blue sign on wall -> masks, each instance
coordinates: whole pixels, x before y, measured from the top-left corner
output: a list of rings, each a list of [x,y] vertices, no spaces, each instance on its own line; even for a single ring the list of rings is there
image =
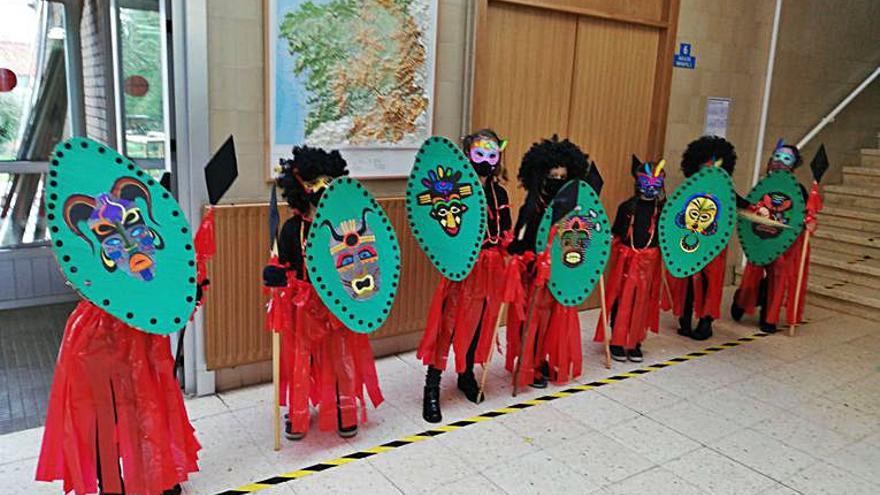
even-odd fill
[[[695,69],[696,61],[695,57],[691,55],[691,43],[680,43],[678,54],[674,54],[674,67],[691,69]]]

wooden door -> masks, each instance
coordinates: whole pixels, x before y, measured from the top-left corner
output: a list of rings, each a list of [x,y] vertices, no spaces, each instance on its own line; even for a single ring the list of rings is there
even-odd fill
[[[605,180],[601,198],[612,220],[620,202],[633,193],[629,156],[634,153],[645,159],[656,159],[662,154],[678,5],[678,0],[588,0],[478,0],[475,46],[474,87],[471,120],[473,128],[491,127],[510,140],[505,156],[512,202],[517,210],[525,194],[517,184],[516,175],[523,153],[536,141],[556,133],[577,143],[597,164]]]

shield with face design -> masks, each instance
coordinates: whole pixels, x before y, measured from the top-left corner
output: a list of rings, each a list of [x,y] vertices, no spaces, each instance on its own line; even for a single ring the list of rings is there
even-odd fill
[[[748,260],[757,265],[765,265],[775,260],[793,244],[804,228],[805,202],[798,183],[793,174],[782,169],[770,173],[759,182],[755,186],[746,197],[747,201],[756,207],[755,214],[787,225],[791,228],[782,228],[750,221],[742,217],[738,219],[738,237]]]
[[[117,152],[90,139],[73,138],[58,145],[50,160],[46,197],[47,218],[54,252],[66,277],[81,295],[99,307],[128,324],[149,333],[165,334],[177,331],[187,322],[195,307],[196,281],[195,255],[189,223],[168,191],[149,175]]]
[[[486,229],[486,200],[483,188],[469,160],[454,143],[444,137],[430,137],[418,151],[407,185],[406,202],[410,227],[421,248],[444,277],[457,281],[467,277],[476,262]]]
[[[545,249],[553,224],[556,228],[550,249],[551,270],[548,286],[555,299],[561,304],[567,306],[575,306],[580,304],[587,298],[604,271],[610,253],[611,235],[609,220],[606,212],[594,190],[585,181],[573,180],[564,185],[546,210],[539,226],[536,245],[538,253]]]
[[[321,197],[306,244],[306,264],[311,282],[324,303],[341,322],[355,332],[368,333],[378,330],[390,313],[398,288],[400,269],[400,253],[396,235],[388,217],[373,197],[357,180],[342,176],[331,183]]]
[[[660,246],[664,261],[671,275],[680,278],[686,277],[698,272],[711,261],[726,247],[733,229],[735,212],[735,194],[730,176],[719,166],[708,166],[684,181],[672,194],[665,205],[659,219]]]

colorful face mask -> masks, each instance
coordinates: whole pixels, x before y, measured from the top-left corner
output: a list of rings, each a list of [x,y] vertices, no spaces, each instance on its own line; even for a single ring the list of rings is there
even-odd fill
[[[791,199],[788,195],[777,192],[773,192],[763,196],[756,205],[756,213],[760,216],[785,224],[789,224],[788,212],[791,210],[793,203]],[[752,230],[756,236],[762,239],[767,239],[777,237],[780,233],[781,229],[773,226],[752,222]]]
[[[308,181],[304,181],[297,176],[296,176],[305,190],[311,204],[317,205],[321,196],[326,189],[332,182],[334,178],[323,175]]]
[[[480,176],[488,176],[493,174],[500,161],[501,153],[506,145],[506,141],[502,141],[500,145],[494,139],[481,138],[473,142],[468,152],[468,156],[471,163]]]
[[[339,224],[338,230],[325,220],[321,226],[327,226],[331,234],[329,246],[329,251],[335,262],[336,269],[343,286],[350,297],[356,300],[365,300],[370,298],[378,292],[380,284],[380,271],[375,236],[367,224],[366,215],[372,209],[364,209],[360,222],[353,219],[344,221]]]
[[[453,237],[458,234],[461,226],[462,216],[468,209],[462,200],[472,194],[472,186],[468,184],[460,184],[461,172],[452,172],[452,169],[439,166],[434,170],[429,171],[427,178],[422,179],[422,185],[426,186],[428,190],[418,195],[418,205],[431,205],[430,216],[441,225],[442,229],[448,236]]]
[[[777,148],[772,155],[768,164],[768,171],[782,170],[791,171],[795,166],[797,159],[792,149],[787,146],[783,146]]]
[[[656,166],[652,166],[652,164],[647,162],[644,165],[636,174],[636,189],[641,197],[647,199],[654,199],[659,197],[664,193],[665,175],[664,166],[666,160],[661,160]]]
[[[586,252],[590,244],[593,231],[597,231],[601,228],[597,221],[597,213],[593,210],[589,210],[587,215],[573,215],[566,218],[560,223],[559,235],[562,251],[562,261],[565,266],[572,268],[579,266],[584,261]]]
[[[134,200],[139,197],[146,202],[148,216],[152,217],[152,208],[151,197],[146,186],[133,178],[121,178],[114,184],[110,193],[103,193],[94,198],[83,195],[70,196],[64,207],[64,219],[72,231],[92,246],[92,240],[78,228],[78,223],[86,219],[92,237],[100,243],[100,259],[106,270],[110,272],[120,269],[128,275],[148,282],[154,278],[156,268],[154,258],[157,249],[163,249],[163,241],[157,232],[146,224],[142,211]]]
[[[681,240],[680,244],[682,249],[688,253],[696,251],[699,247],[700,241],[698,235],[711,236],[717,231],[718,200],[711,194],[697,194],[689,198],[684,209],[676,216],[676,225],[689,231]]]

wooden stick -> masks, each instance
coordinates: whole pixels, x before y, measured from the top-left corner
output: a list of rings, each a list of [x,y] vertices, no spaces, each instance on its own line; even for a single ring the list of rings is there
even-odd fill
[[[604,279],[604,275],[600,277],[599,283],[601,303],[601,316],[604,332],[605,363],[606,369],[611,369],[610,341],[611,337],[611,333],[609,325],[607,309]]]
[[[492,359],[496,345],[496,341],[497,333],[501,323],[503,314],[504,314],[507,304],[503,303],[500,308],[493,330],[490,350],[485,362],[482,365],[483,369],[479,387],[479,391],[477,399],[477,403],[481,403],[484,399],[484,391],[487,378],[489,365]]]
[[[273,331],[272,341],[273,347],[272,351],[273,359],[273,399],[274,421],[274,450],[278,452],[281,448],[281,422],[280,391],[280,333],[277,331]]]
[[[811,235],[809,230],[805,230],[798,273],[797,284],[795,288],[794,309],[794,315],[791,316],[792,322],[790,326],[788,334],[790,337],[794,337],[795,333],[795,329],[798,319],[799,309],[799,303],[806,262],[807,252]]]
[[[518,390],[518,377],[520,370],[522,361],[524,357],[526,348],[529,341],[529,328],[534,314],[534,310],[538,289],[537,284],[536,283],[531,292],[528,311],[524,329],[521,330],[524,334],[521,340],[521,345],[520,354],[515,365],[513,380],[513,397],[516,397]]]

